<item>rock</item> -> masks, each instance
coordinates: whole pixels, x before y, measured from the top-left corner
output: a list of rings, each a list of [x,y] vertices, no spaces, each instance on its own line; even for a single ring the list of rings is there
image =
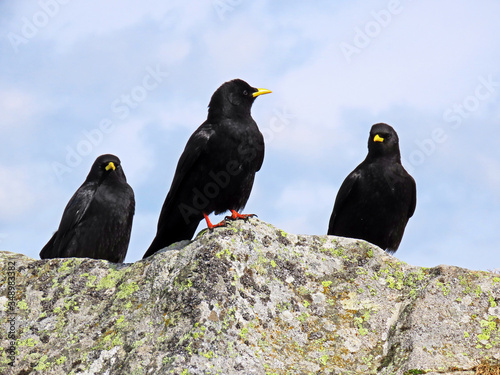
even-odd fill
[[[469,374],[484,360],[500,360],[500,275],[447,266],[424,268],[407,265],[366,242],[329,236],[311,236],[290,234],[252,218],[249,222],[237,221],[224,228],[201,232],[193,242],[186,241],[134,264],[113,264],[103,260],[77,259],[35,260],[19,254],[1,252],[0,305],[2,323],[0,373],[7,374],[301,374],[413,374],[421,370],[442,374],[452,373]],[[15,336],[14,363],[11,367],[9,331]]]

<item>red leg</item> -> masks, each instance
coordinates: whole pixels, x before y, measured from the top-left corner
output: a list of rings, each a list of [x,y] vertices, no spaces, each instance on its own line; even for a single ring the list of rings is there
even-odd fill
[[[252,217],[257,216],[254,214],[241,214],[237,212],[234,210],[230,210],[232,214],[232,215],[225,218],[235,220],[240,219],[244,219],[244,220],[249,218]]]
[[[207,227],[211,230],[217,227],[221,227],[226,226],[226,224],[225,220],[223,220],[219,223],[214,225],[215,224],[212,224],[208,216],[208,215],[203,212],[203,215],[206,221],[207,225]]]

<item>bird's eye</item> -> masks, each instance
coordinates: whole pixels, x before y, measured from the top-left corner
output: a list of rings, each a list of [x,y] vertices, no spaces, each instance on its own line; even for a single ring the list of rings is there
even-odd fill
[[[248,95],[248,91],[246,90],[244,90],[243,93],[244,96],[247,96]]]

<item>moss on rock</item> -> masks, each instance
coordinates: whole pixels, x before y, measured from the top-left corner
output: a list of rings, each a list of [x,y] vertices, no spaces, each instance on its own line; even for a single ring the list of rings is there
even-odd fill
[[[19,254],[0,252],[3,276],[10,261],[16,264],[15,318],[16,322],[16,350],[14,367],[10,366],[4,350],[0,359],[0,374],[40,373],[71,374],[131,373],[214,374],[356,374],[471,373],[485,361],[500,361],[500,284],[498,275],[446,266],[423,268],[408,265],[365,242],[330,236],[307,236],[288,233],[255,219],[232,222],[229,227],[199,233],[193,242],[183,241],[147,259],[131,264],[116,265],[102,260],[80,259],[35,260]],[[0,310],[7,311],[8,306],[6,277],[0,279]],[[7,349],[10,343],[4,328],[0,334],[0,346]],[[8,327],[7,314],[2,314],[2,327]]]

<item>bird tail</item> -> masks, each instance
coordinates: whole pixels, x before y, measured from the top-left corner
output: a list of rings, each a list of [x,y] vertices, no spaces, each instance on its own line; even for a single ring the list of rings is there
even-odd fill
[[[50,259],[58,257],[58,255],[55,250],[55,240],[57,235],[57,231],[56,231],[48,242],[42,249],[39,254],[41,259]]]
[[[162,214],[160,216],[156,235],[148,249],[142,259],[144,259],[152,255],[158,251],[176,242],[183,240],[190,240],[193,236],[200,222],[203,218],[201,213],[191,216],[189,221],[187,222],[178,208],[171,210],[162,210]]]

